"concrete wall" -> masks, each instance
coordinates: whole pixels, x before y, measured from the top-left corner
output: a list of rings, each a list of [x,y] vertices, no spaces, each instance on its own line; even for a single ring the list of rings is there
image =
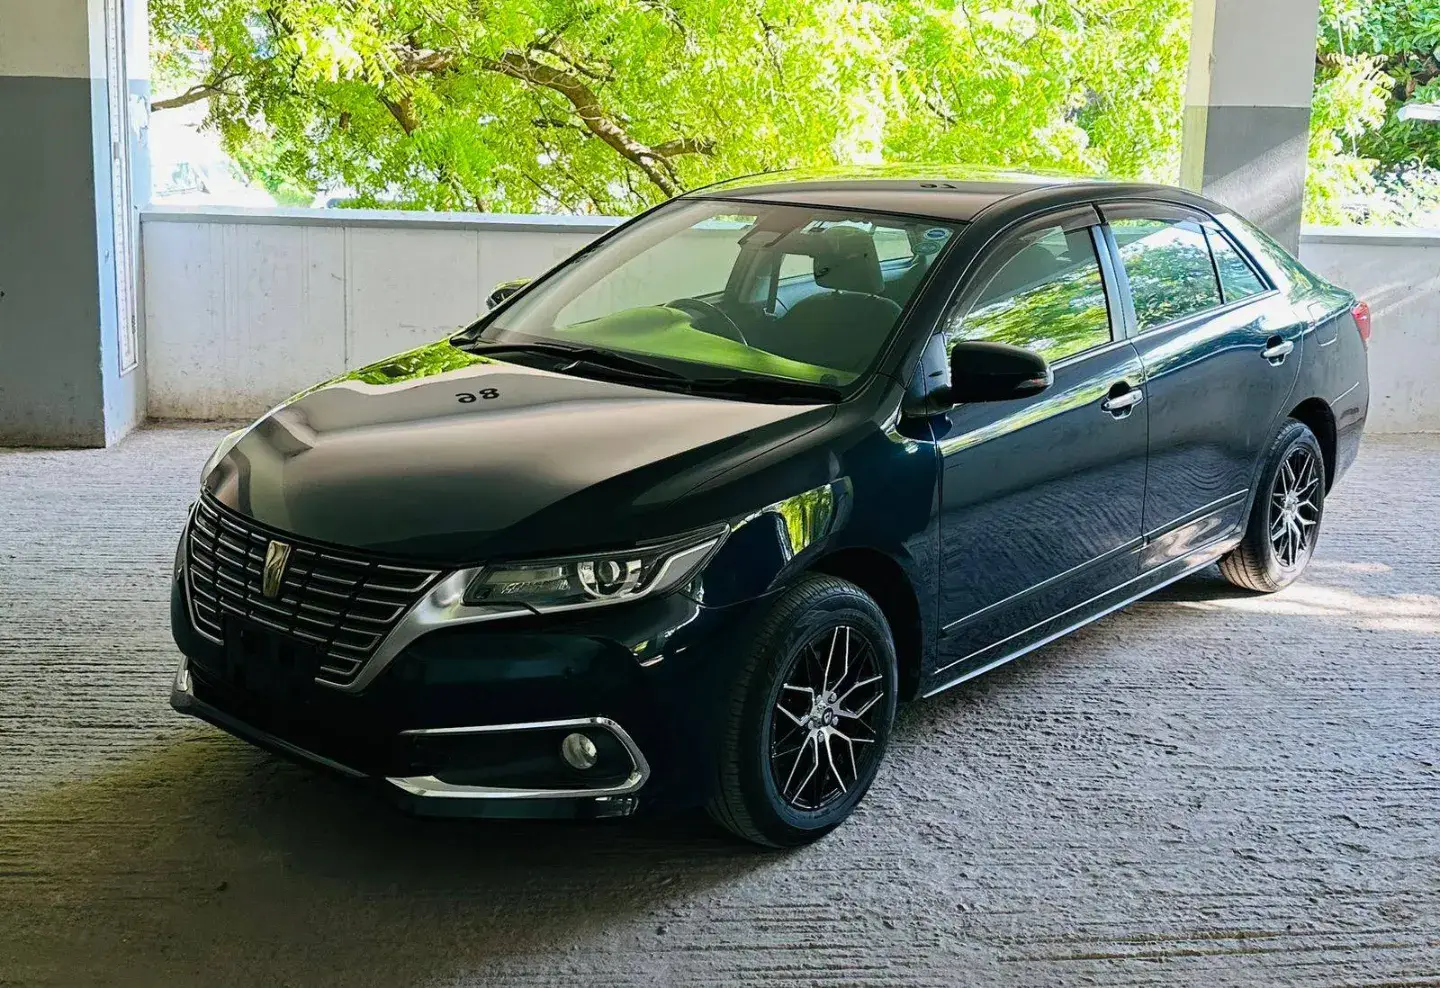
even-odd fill
[[[485,298],[500,280],[537,276],[621,221],[607,218],[513,217],[324,211],[197,210],[175,207],[145,211],[142,229],[150,415],[177,418],[249,418],[315,382],[451,333],[485,311]]]
[[[1311,230],[1303,236],[1301,258],[1308,266],[1331,281],[1351,289],[1371,305],[1374,330],[1370,351],[1371,399],[1368,429],[1374,432],[1440,432],[1440,231]]]
[[[117,199],[112,167],[129,165],[143,130],[118,124],[122,139],[112,143],[107,37],[125,34],[118,25],[128,22],[130,44],[143,52],[145,25],[139,0],[0,0],[0,194],[0,396],[0,444],[99,446],[115,440],[145,415],[143,362],[121,360],[122,318],[117,303],[117,277],[125,277],[123,258],[117,261],[116,224],[129,214],[123,197]],[[143,79],[124,79],[126,58],[120,57],[116,105],[124,108],[130,95],[142,106],[148,86]],[[149,185],[140,163],[136,178]]]
[[[1293,251],[1299,242],[1308,154],[1310,109],[1314,82],[1318,0],[1194,0],[1183,128],[1182,184],[1225,204],[1255,222]]]
[[[143,215],[144,277],[150,415],[171,418],[250,418],[311,383],[440,337],[484,312],[484,297],[499,280],[540,274],[619,220],[313,211],[150,209]],[[1364,231],[1310,231],[1304,238],[1301,257],[1317,271],[1368,300],[1374,309],[1371,430],[1387,432],[1440,431],[1440,234],[1380,234]]]

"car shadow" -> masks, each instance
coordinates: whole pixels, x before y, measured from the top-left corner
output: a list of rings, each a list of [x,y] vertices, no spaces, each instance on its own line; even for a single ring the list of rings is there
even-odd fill
[[[231,983],[304,986],[419,983],[504,970],[507,962],[606,941],[607,932],[650,915],[662,929],[670,905],[777,860],[724,835],[701,816],[582,823],[501,822],[418,819],[398,812],[367,788],[270,757],[216,732],[198,728],[111,771],[4,807],[0,820],[0,983],[181,985]]]
[[[1215,565],[1211,565],[1151,594],[1145,599],[1150,602],[1197,602],[1251,598],[1263,596],[1256,592],[1237,587],[1226,580]]]

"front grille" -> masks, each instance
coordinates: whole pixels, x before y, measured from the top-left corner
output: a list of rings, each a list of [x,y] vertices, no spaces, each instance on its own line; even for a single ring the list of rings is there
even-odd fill
[[[242,618],[316,646],[325,656],[320,678],[341,685],[349,683],[402,615],[438,577],[438,571],[388,564],[301,541],[283,533],[273,532],[226,508],[206,492],[198,503],[188,535],[189,585],[193,618],[200,632],[223,644],[225,615]],[[274,539],[293,546],[276,598],[266,598],[262,591],[263,571],[269,543]]]

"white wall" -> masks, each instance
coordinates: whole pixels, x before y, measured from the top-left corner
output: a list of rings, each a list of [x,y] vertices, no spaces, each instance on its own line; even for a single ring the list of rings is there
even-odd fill
[[[1320,275],[1355,292],[1372,307],[1373,331],[1370,355],[1371,402],[1367,430],[1379,433],[1440,432],[1440,231],[1388,231],[1311,229],[1302,237],[1301,260]]]
[[[342,211],[226,210],[174,207],[149,209],[142,218],[150,415],[165,418],[250,418],[314,382],[446,335],[484,311],[484,298],[498,281],[537,275],[620,221],[607,218],[529,217]],[[1306,264],[1370,302],[1373,311],[1371,432],[1440,431],[1440,233],[1310,230],[1303,239],[1301,255]]]
[[[205,209],[182,207],[147,209],[142,228],[150,416],[168,418],[250,418],[315,382],[447,335],[485,311],[485,299],[498,281],[538,275],[621,221],[607,218],[468,216],[346,211]]]

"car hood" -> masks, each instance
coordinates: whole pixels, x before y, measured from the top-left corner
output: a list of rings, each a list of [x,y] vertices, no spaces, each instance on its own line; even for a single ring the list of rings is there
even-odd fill
[[[300,538],[410,559],[465,565],[502,555],[533,555],[629,544],[724,520],[686,512],[683,495],[725,472],[818,427],[834,415],[834,406],[770,404],[687,395],[545,371],[472,354],[442,342],[394,357],[300,394],[258,420],[203,478],[203,487],[221,503],[273,528]],[[755,506],[735,505],[737,514]]]

